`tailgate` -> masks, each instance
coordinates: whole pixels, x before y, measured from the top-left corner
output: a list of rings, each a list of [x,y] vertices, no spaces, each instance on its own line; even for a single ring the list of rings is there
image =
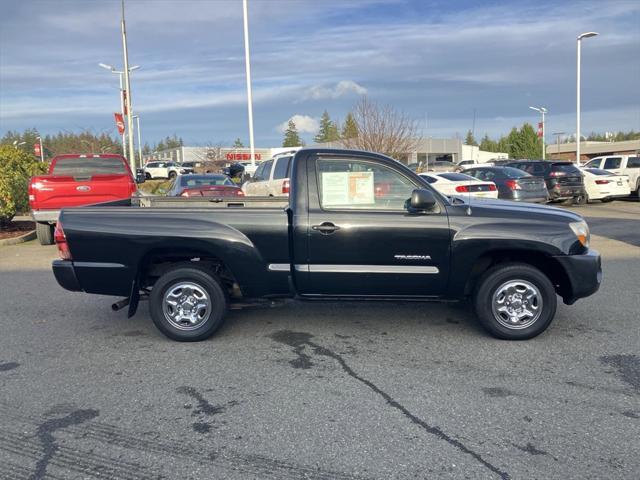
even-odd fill
[[[41,210],[56,209],[86,205],[116,200],[130,197],[132,193],[131,180],[128,174],[106,175],[94,175],[90,177],[52,176],[35,177],[33,182],[32,199],[31,203],[33,210]]]
[[[518,183],[521,187],[523,191],[539,191],[546,190],[546,184],[543,178],[535,177],[529,178],[523,177],[518,179]]]

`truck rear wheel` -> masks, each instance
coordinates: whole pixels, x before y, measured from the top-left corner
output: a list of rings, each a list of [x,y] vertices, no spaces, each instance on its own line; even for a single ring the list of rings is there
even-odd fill
[[[478,282],[474,297],[474,304],[477,316],[482,326],[492,335],[497,338],[512,340],[523,340],[532,338],[544,332],[552,321],[555,315],[557,304],[556,293],[553,285],[546,275],[536,268],[527,264],[517,263],[511,263],[495,266],[487,271]]]
[[[212,336],[223,323],[227,307],[227,300],[225,292],[216,277],[203,269],[191,267],[177,267],[161,276],[154,285],[150,297],[150,311],[152,319],[157,328],[168,337],[174,340],[187,342],[204,340]]]
[[[38,222],[36,224],[36,235],[38,240],[41,245],[52,245],[54,242],[53,226],[48,223]]]

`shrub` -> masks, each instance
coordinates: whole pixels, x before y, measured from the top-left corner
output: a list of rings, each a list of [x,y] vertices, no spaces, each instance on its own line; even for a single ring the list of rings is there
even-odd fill
[[[31,176],[40,174],[46,172],[47,166],[36,159],[34,155],[28,153],[11,145],[0,145],[0,226],[8,224],[17,212],[25,212],[29,210],[28,199],[28,184]]]

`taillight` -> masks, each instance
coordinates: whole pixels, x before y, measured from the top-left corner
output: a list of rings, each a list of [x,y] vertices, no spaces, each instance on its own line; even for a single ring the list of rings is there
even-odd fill
[[[494,184],[490,184],[489,187],[489,191],[496,191],[497,189],[496,185]]]
[[[237,190],[236,192],[236,196],[245,196],[245,193],[241,190]]]
[[[565,174],[561,171],[551,171],[549,174],[550,177],[557,177],[562,176]]]
[[[290,190],[290,181],[289,179],[285,179],[282,184],[282,191],[281,193],[285,194],[289,194]]]
[[[460,185],[460,186],[455,187],[455,191],[461,193],[467,192],[469,191],[468,187],[464,185]]]
[[[596,180],[595,183],[599,185],[605,185],[609,183],[609,180]]]
[[[522,188],[521,187],[516,180],[507,180],[506,182],[505,180],[505,185],[511,190],[519,190]]]
[[[187,191],[183,191],[180,195],[182,197],[189,197],[189,193]]]
[[[66,238],[62,225],[59,221],[56,225],[54,233],[54,240],[57,246],[59,255],[62,260],[72,260],[72,256]]]

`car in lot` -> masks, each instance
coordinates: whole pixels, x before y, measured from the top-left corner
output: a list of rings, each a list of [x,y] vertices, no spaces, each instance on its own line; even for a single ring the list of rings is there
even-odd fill
[[[618,198],[629,197],[631,190],[629,184],[629,177],[626,175],[619,175],[607,170],[595,168],[584,168],[581,169],[584,176],[584,180],[587,197],[587,201],[600,200],[603,202],[608,202]]]
[[[194,168],[183,166],[175,162],[152,161],[144,165],[143,169],[146,179],[171,179],[180,174],[194,173]]]
[[[177,176],[167,193],[166,196],[183,197],[228,197],[245,196],[240,187],[233,183],[228,176],[221,174],[182,174]]]
[[[596,157],[587,162],[584,166],[586,168],[593,168],[607,170],[616,174],[628,176],[630,189],[635,196],[640,197],[640,155],[615,155],[609,156]]]
[[[575,164],[569,161],[527,160],[516,160],[504,164],[504,166],[512,167],[526,172],[536,177],[542,177],[545,181],[549,195],[549,201],[567,201],[578,206],[586,203],[586,195],[582,173]]]
[[[259,165],[253,176],[249,180],[243,184],[242,189],[246,196],[269,196],[276,197],[289,195],[290,183],[289,175],[293,156],[290,154],[285,155],[280,155],[265,161]]]
[[[136,183],[127,161],[123,156],[112,154],[67,154],[55,156],[51,161],[47,175],[40,175],[31,178],[28,187],[28,196],[31,215],[36,223],[37,238],[42,245],[50,245],[54,243],[53,233],[60,209],[129,198],[137,191]]]
[[[450,172],[430,172],[418,174],[434,187],[440,193],[447,196],[464,195],[482,198],[498,198],[498,192],[495,183],[487,181],[482,181],[466,174]]]
[[[450,161],[442,160],[439,160],[423,165],[422,171],[427,172],[453,172],[456,168],[456,164]]]
[[[544,179],[539,177],[535,177],[521,170],[511,167],[483,167],[476,167],[465,170],[464,173],[483,181],[489,181],[495,183],[498,191],[498,198],[506,200],[519,201],[537,203],[545,203],[549,200],[549,196]]]
[[[349,150],[309,148],[298,151],[291,161],[291,193],[289,198],[246,197],[242,199],[213,201],[197,198],[139,197],[123,201],[62,211],[55,235],[61,259],[52,263],[57,282],[68,290],[126,297],[112,306],[115,310],[129,306],[128,315],[135,314],[140,299],[148,299],[152,321],[167,337],[184,342],[207,339],[222,325],[229,303],[291,297],[310,300],[329,299],[454,301],[471,298],[480,323],[490,334],[503,339],[529,339],[543,332],[554,319],[558,294],[568,305],[598,290],[602,277],[600,256],[589,248],[590,236],[586,222],[576,213],[551,207],[487,199],[479,202],[450,201],[404,165],[388,157],[374,153]]]

